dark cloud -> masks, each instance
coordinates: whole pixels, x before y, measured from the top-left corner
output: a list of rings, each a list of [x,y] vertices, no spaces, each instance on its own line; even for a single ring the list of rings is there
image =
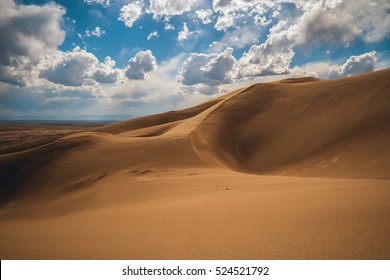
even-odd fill
[[[90,70],[97,62],[96,57],[91,54],[84,51],[77,51],[75,52],[65,52],[61,53],[56,57],[54,57],[54,63],[52,66],[45,69],[40,73],[39,77],[44,78],[54,83],[61,84],[67,86],[79,86],[83,85],[84,81],[90,74]]]
[[[114,83],[118,80],[119,71],[118,69],[114,69],[115,63],[110,57],[106,57],[105,62],[101,64],[93,54],[77,48],[70,52],[58,52],[53,56],[48,58],[47,65],[46,64],[40,73],[38,77],[46,79],[54,83],[61,84],[67,86],[81,86],[88,83],[92,80],[97,82],[106,84],[109,83]]]
[[[37,64],[41,55],[45,52],[58,49],[56,48],[62,44],[65,38],[65,33],[61,28],[61,17],[65,14],[65,10],[54,3],[50,3],[43,6],[31,5],[17,5],[11,0],[1,0],[0,27],[0,68],[2,68],[0,76],[0,82],[23,85],[24,83],[21,78],[13,70],[3,68],[9,66],[17,69],[25,64]]]
[[[14,73],[12,68],[7,66],[0,66],[0,80],[1,82],[10,84],[16,86],[22,86],[22,87],[26,86],[26,83],[24,79],[23,75],[15,73]]]
[[[340,17],[338,14],[320,9],[309,13],[303,17],[300,27],[300,43],[306,46],[310,46],[329,45],[333,46],[336,45],[345,44],[351,41],[354,37],[356,33],[355,29],[347,17]]]

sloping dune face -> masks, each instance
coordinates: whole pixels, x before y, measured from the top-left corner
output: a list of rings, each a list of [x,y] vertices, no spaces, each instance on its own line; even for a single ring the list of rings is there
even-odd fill
[[[205,158],[235,170],[263,174],[283,174],[334,177],[390,178],[390,91],[390,71],[386,70],[370,74],[328,81],[305,79],[290,83],[278,83],[256,84],[225,100],[217,109],[210,113],[190,136],[196,151]]]

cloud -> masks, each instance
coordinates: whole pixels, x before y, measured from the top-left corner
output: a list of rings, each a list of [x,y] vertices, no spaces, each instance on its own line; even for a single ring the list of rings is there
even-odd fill
[[[12,67],[7,66],[4,66],[0,67],[0,82],[6,83],[17,86],[22,86],[22,87],[26,86],[26,81],[25,81],[23,73],[20,73],[19,69],[16,69]]]
[[[303,16],[299,19],[297,25],[300,31],[300,35],[298,38],[298,43],[308,46],[319,45],[346,45],[357,37],[361,37],[365,42],[376,42],[390,37],[390,29],[387,27],[390,26],[390,3],[385,0],[370,1],[362,0],[354,1],[325,1],[320,5],[313,5],[305,11]]]
[[[95,63],[95,70],[94,70],[92,75],[92,79],[99,83],[104,84],[110,84],[115,83],[118,79],[121,71],[119,69],[115,69],[116,62],[109,56],[107,56],[104,61],[104,63],[99,63],[96,65]]]
[[[131,80],[144,80],[149,78],[147,74],[148,73],[156,70],[157,69],[157,65],[156,60],[151,51],[147,50],[148,51],[141,51],[137,53],[134,57],[129,60],[128,65],[125,70],[125,74],[128,79]]]
[[[265,25],[267,21],[265,17],[265,12],[275,5],[273,2],[269,1],[233,0],[213,0],[213,10],[218,14],[218,18],[215,27],[217,30],[221,30],[226,32],[228,29],[233,28],[244,26],[249,22],[253,22],[257,25]]]
[[[159,35],[157,31],[155,31],[151,32],[147,37],[147,40],[152,40],[150,39],[157,37],[155,38],[159,37]]]
[[[329,71],[337,67],[338,65],[334,62],[329,60],[326,60],[322,61],[316,61],[307,63],[303,65],[298,66],[294,66],[291,70],[290,75],[290,77],[300,77],[307,76],[323,78],[329,78]]]
[[[169,16],[180,15],[184,13],[185,12],[190,11],[191,8],[196,1],[197,0],[176,1],[178,0],[150,0],[150,5],[148,9],[148,12],[153,14],[154,19],[160,18],[163,16]]]
[[[189,32],[187,25],[187,24],[185,21],[183,24],[183,28],[178,34],[178,39],[179,41],[186,40],[188,38]]]
[[[168,23],[165,23],[164,29],[167,30],[175,30],[175,28],[172,24]]]
[[[294,53],[291,49],[286,49],[284,52],[278,53],[272,50],[272,46],[268,44],[262,44],[258,46],[254,45],[239,59],[237,67],[237,77],[240,78],[258,76],[274,75],[285,74],[289,72],[290,66]]]
[[[117,20],[124,22],[125,26],[131,28],[135,22],[136,21],[141,17],[143,8],[144,7],[143,3],[139,1],[135,1],[135,2],[130,3],[122,7],[120,11],[120,15]]]
[[[357,31],[347,15],[340,17],[340,15],[321,9],[315,9],[305,14],[300,20],[298,25],[299,31],[298,43],[307,46],[320,46],[325,44],[333,46],[336,45],[343,45],[351,41],[354,37]]]
[[[98,26],[91,30],[87,29],[85,32],[85,35],[79,34],[79,33],[77,34],[80,39],[84,39],[86,37],[95,37],[99,38],[105,34],[107,32],[103,30],[100,30],[102,29]]]
[[[243,26],[243,27],[226,32],[222,38],[218,41],[211,44],[212,51],[219,52],[229,47],[236,49],[241,49],[247,46],[257,43],[260,34],[256,26]]]
[[[219,16],[215,25],[215,29],[220,31],[224,31],[226,32],[230,27],[234,26],[234,23],[237,17],[236,18],[236,14],[233,14],[229,13],[231,14],[226,14]]]
[[[350,24],[354,27],[356,36],[360,36],[367,42],[377,42],[390,37],[390,29],[388,28],[390,25],[390,2],[386,0],[367,1],[365,0],[357,0],[355,1],[339,1],[341,2],[336,8],[329,11],[338,16],[338,19],[342,18],[349,20]]]
[[[214,11],[223,13],[224,14],[241,11],[248,11],[248,9],[256,5],[255,1],[237,0],[213,0],[213,3],[212,3]]]
[[[355,18],[357,24],[361,24],[360,31],[363,35],[365,41],[370,43],[377,42],[390,37],[390,2],[386,0],[368,1],[364,1],[360,0],[358,4],[360,4],[355,6],[356,11],[360,8],[358,16]]]
[[[101,29],[99,26],[95,27],[95,29],[91,30],[89,30],[87,28],[86,33],[87,37],[95,36],[96,37],[100,37],[106,33],[106,31],[102,30]]]
[[[84,0],[85,3],[90,4],[99,4],[106,7],[110,6],[111,2],[110,0]]]
[[[194,85],[189,85],[191,86],[185,85],[181,86],[179,92],[177,93],[190,96],[191,95],[195,95],[199,94],[208,96],[211,95],[215,95],[220,93],[220,91],[218,86],[213,86],[202,84],[198,84]]]
[[[218,16],[215,29],[226,32],[232,29],[242,28],[252,23],[258,26],[266,26],[272,23],[276,24],[281,20],[288,21],[290,26],[299,30],[299,36],[296,37],[296,46],[300,45],[304,47],[322,46],[326,45],[344,47],[357,38],[361,38],[365,41],[370,43],[380,41],[390,37],[390,12],[390,3],[386,0],[369,1],[363,0],[350,1],[336,0],[326,0],[322,1],[308,0],[309,1],[297,0],[255,1],[241,0],[213,0],[213,10]]]
[[[233,69],[236,63],[236,59],[232,56],[233,48],[227,48],[224,52],[220,53],[202,54],[195,53],[191,53],[189,57],[185,61],[182,66],[180,73],[177,77],[178,81],[185,85],[207,84],[208,85],[213,86],[225,83],[229,83],[232,82],[233,76]]]
[[[84,84],[86,78],[89,78],[92,74],[92,69],[98,62],[97,58],[92,54],[78,48],[73,51],[69,52],[58,52],[54,55],[52,55],[45,61],[45,65],[40,73],[39,77],[45,79],[54,83],[61,84],[67,86],[80,86]]]
[[[237,63],[236,74],[236,78],[241,78],[257,76],[276,75],[289,73],[292,60],[295,54],[293,48],[295,44],[297,33],[295,29],[288,25],[288,21],[281,21],[271,28],[267,39],[263,44],[257,45],[252,45],[248,51],[244,53]]]
[[[109,56],[107,56],[106,58],[105,56],[104,64],[108,66],[109,67],[114,68],[116,64],[115,60],[111,60],[113,59]]]
[[[63,8],[53,3],[50,3],[43,6],[31,5],[18,5],[10,0],[1,0],[2,9],[0,15],[0,68],[2,68],[0,76],[0,82],[10,82],[22,79],[18,76],[13,77],[11,76],[19,70],[37,64],[40,58],[44,53],[56,50],[58,46],[62,44],[65,38],[65,33],[61,28],[61,19],[65,12]]]
[[[213,11],[209,9],[205,10],[206,9],[203,9],[195,11],[196,16],[200,19],[203,24],[208,24],[212,22],[212,19]]]
[[[178,34],[178,41],[181,41],[186,40],[195,35],[201,33],[198,31],[189,31],[188,27],[186,22],[183,23],[183,28]]]
[[[352,56],[341,66],[329,72],[329,77],[333,78],[338,77],[342,77],[354,75],[362,73],[374,71],[375,69],[376,57],[376,53],[377,52],[373,51],[357,56]]]
[[[79,48],[75,48],[73,51],[63,52],[59,51],[54,54],[47,56],[45,60],[42,61],[39,67],[40,69],[39,78],[43,78],[56,84],[75,87],[89,84],[93,81],[100,83],[115,83],[117,80],[120,72],[118,69],[114,69],[116,63],[110,57],[106,57],[104,63],[100,63],[96,57],[93,54]]]
[[[176,81],[175,76],[185,55],[181,53],[170,59],[159,63],[154,75],[148,80],[121,80],[117,83],[108,85],[84,85],[80,87],[70,87],[54,84],[50,82],[42,83],[36,87],[20,88],[5,84],[0,84],[0,118],[7,118],[20,116],[27,117],[42,116],[51,118],[74,119],[81,117],[88,119],[102,118],[102,114],[125,118],[150,114],[191,106],[199,102],[205,101],[208,97],[195,94],[181,95],[177,94],[180,84]],[[115,62],[110,58],[106,58],[103,63],[115,69]]]

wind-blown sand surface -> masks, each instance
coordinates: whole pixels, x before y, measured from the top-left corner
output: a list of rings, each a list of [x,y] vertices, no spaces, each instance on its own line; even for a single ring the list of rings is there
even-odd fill
[[[0,209],[0,259],[390,259],[390,69],[372,73],[328,81],[305,78],[253,85],[189,109],[138,118],[66,136],[50,142],[27,145],[25,150],[0,150],[0,176],[2,205]]]

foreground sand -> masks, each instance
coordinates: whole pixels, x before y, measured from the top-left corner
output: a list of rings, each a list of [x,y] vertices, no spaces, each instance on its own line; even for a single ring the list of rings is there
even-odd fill
[[[388,235],[390,230],[389,211],[390,188],[388,180],[364,180],[309,178],[247,175],[219,170],[153,170],[144,174],[140,171],[128,172],[113,175],[100,181],[90,188],[46,204],[20,207],[17,213],[3,213],[0,234],[0,258],[5,259],[222,259],[390,259],[390,241]]]
[[[390,253],[390,122],[389,69],[360,76],[329,81],[302,79],[255,85],[189,109],[144,117],[66,136],[45,144],[30,145],[25,150],[4,152],[0,157],[1,206],[0,211],[0,259],[390,259]]]

